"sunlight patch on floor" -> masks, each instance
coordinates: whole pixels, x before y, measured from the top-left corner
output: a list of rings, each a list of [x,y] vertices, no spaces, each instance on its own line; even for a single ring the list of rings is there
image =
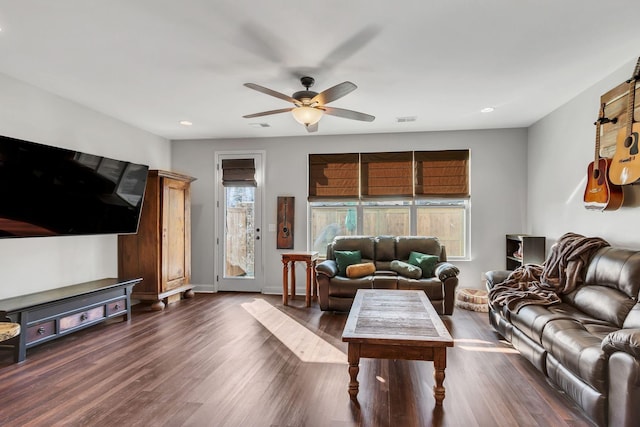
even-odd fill
[[[471,339],[459,338],[454,340],[455,348],[459,348],[466,351],[483,352],[503,353],[508,354],[519,354],[519,351],[510,346],[508,347],[500,347],[496,346],[493,342],[484,340],[476,339]],[[499,342],[505,345],[505,342],[501,341]],[[463,345],[465,344],[477,344],[475,345]]]
[[[463,343],[470,343],[486,345],[492,345],[493,343],[489,341],[485,340],[468,338],[455,338],[454,341],[456,344]]]
[[[466,351],[481,352],[503,353],[508,354],[519,354],[518,350],[511,348],[490,347],[470,346],[457,346],[454,348],[459,348]]]
[[[324,363],[347,364],[347,358],[346,354],[309,330],[264,300],[256,299],[253,302],[240,304],[244,309],[266,328],[303,362],[316,363]]]

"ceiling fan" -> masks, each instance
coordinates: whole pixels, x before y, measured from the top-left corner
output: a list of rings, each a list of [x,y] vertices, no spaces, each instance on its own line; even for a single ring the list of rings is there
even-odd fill
[[[305,89],[297,92],[290,96],[253,83],[245,83],[244,86],[255,90],[284,100],[293,103],[293,107],[267,111],[243,116],[245,118],[251,118],[287,112],[292,112],[294,119],[305,126],[308,132],[316,132],[318,129],[318,121],[326,114],[349,119],[371,122],[376,118],[371,115],[350,110],[326,106],[327,104],[344,96],[356,89],[356,85],[348,81],[339,84],[323,91],[319,93],[308,90],[315,82],[313,77],[303,76],[300,80]]]

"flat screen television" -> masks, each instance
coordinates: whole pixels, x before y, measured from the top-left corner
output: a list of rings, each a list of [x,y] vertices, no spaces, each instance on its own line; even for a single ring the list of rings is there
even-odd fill
[[[0,238],[73,235],[108,234],[136,234],[142,207],[148,171],[148,166],[108,158],[8,137],[0,135]]]

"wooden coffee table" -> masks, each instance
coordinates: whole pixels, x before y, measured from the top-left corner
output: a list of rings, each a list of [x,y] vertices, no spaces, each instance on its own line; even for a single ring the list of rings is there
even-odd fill
[[[356,402],[359,388],[357,377],[359,370],[359,361],[361,357],[374,358],[433,361],[435,385],[433,388],[436,405],[440,407],[445,396],[444,382],[446,363],[446,348],[455,345],[452,338],[424,292],[417,290],[382,290],[362,289],[357,292],[342,335],[342,340],[348,343],[348,355],[350,382],[348,391],[352,400]]]

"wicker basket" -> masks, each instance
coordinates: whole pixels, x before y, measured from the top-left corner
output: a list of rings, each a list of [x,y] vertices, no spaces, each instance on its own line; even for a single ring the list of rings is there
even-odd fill
[[[456,292],[455,306],[462,309],[480,312],[488,312],[488,293],[486,290],[470,288],[459,288]]]

